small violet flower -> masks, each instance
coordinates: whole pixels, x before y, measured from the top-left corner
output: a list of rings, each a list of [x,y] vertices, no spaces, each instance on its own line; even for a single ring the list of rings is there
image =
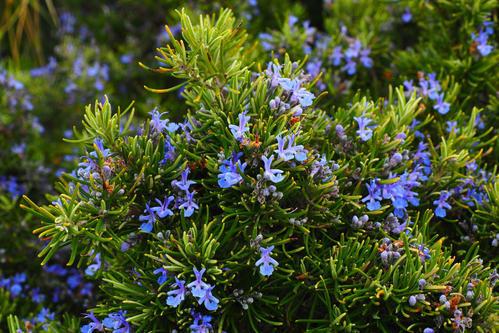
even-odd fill
[[[268,159],[266,156],[262,156],[262,160],[264,163],[264,178],[265,178],[272,181],[272,182],[277,183],[281,182],[284,178],[283,174],[282,176],[283,171],[278,169],[272,169],[271,166],[274,157],[272,154]]]
[[[238,126],[230,124],[229,127],[231,132],[235,138],[236,140],[241,141],[245,138],[245,133],[249,131],[248,122],[251,118],[248,116],[246,116],[246,112],[243,112],[238,115],[239,120],[239,124]]]
[[[270,256],[273,249],[274,249],[274,245],[266,248],[260,247],[261,257],[255,264],[255,266],[259,266],[260,270],[260,274],[264,276],[271,276],[274,270],[274,267],[278,266],[278,262]]]
[[[366,142],[367,141],[371,138],[373,133],[372,129],[376,127],[374,125],[368,126],[372,121],[370,118],[365,117],[361,116],[362,117],[354,117],[358,124],[359,128],[356,132],[362,141]]]
[[[451,194],[447,191],[441,191],[439,199],[436,200],[432,203],[436,206],[435,211],[435,215],[439,217],[444,218],[446,215],[446,210],[453,208],[447,202]]]
[[[169,291],[168,292],[167,305],[174,307],[177,307],[185,298],[186,291],[185,286],[185,281],[183,280],[179,280],[176,276],[175,278],[176,282],[172,285],[177,287],[177,289]]]

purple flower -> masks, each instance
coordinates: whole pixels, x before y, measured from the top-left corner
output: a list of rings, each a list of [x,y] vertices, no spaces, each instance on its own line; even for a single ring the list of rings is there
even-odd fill
[[[219,168],[220,172],[221,172],[218,176],[218,185],[222,188],[229,188],[241,182],[243,179],[239,172],[244,172],[247,164],[245,163],[241,164],[239,159],[242,155],[242,153],[232,153],[232,158],[227,159],[223,161]]]
[[[493,50],[493,46],[488,44],[488,38],[489,34],[484,31],[480,31],[477,36],[474,32],[471,36],[472,36],[473,41],[477,44],[477,49],[481,56],[485,56],[489,55],[492,51]]]
[[[100,253],[97,253],[94,259],[94,263],[88,266],[85,270],[85,274],[89,276],[93,276],[101,267],[102,264],[100,256]]]
[[[162,115],[166,114],[166,112],[164,113],[159,113],[158,109],[156,108],[148,114],[152,115],[151,116],[150,127],[152,131],[159,134],[166,130],[169,132],[175,132],[179,127],[179,125],[175,123],[170,123],[168,119],[164,119],[164,120],[161,119]]]
[[[172,186],[176,186],[179,189],[188,192],[189,190],[190,185],[195,184],[196,184],[196,182],[191,180],[188,180],[188,176],[190,172],[189,168],[187,168],[182,172],[181,176],[181,180],[180,181],[176,180],[172,181]]]
[[[245,135],[246,132],[249,131],[248,122],[251,118],[248,116],[246,116],[246,112],[243,112],[238,115],[239,120],[239,124],[238,126],[230,124],[229,127],[231,132],[235,138],[236,140],[241,141],[244,139]]]
[[[202,290],[202,294],[203,295],[198,298],[198,304],[204,304],[205,308],[210,311],[215,311],[218,307],[219,300],[215,297],[213,296],[212,291],[213,290],[215,286],[213,286],[207,285],[209,286]]]
[[[162,267],[160,267],[153,271],[154,276],[155,275],[159,275],[158,280],[157,278],[157,282],[160,286],[161,285],[167,281],[167,270]]]
[[[406,8],[401,18],[403,23],[409,23],[412,19],[412,15],[409,8],[406,7]]]
[[[168,160],[169,161],[174,161],[176,157],[175,148],[172,144],[169,136],[166,136],[164,143],[164,157],[162,161],[161,160],[161,164],[166,164]]]
[[[360,61],[365,68],[371,68],[373,65],[373,61],[369,56],[371,50],[370,48],[366,48],[360,51]]]
[[[172,196],[166,197],[166,195],[163,201],[156,199],[154,200],[161,206],[151,208],[150,210],[155,213],[156,213],[159,218],[162,218],[173,215],[173,211],[168,208],[168,207],[174,200],[174,196]]]
[[[278,145],[278,149],[273,151],[278,155],[279,159],[280,158],[284,160],[284,161],[288,161],[294,158],[298,161],[302,162],[306,160],[308,151],[304,149],[303,145],[293,145],[296,137],[295,133],[290,135],[285,137],[286,138],[277,137]],[[287,148],[283,148],[286,142],[287,140]]]
[[[192,325],[190,325],[191,332],[194,333],[211,333],[213,328],[211,324],[212,317],[207,315],[202,315],[198,313],[193,313],[194,321]]]
[[[150,233],[152,231],[154,223],[156,222],[156,216],[153,210],[150,208],[149,203],[146,204],[146,208],[144,211],[145,214],[139,216],[139,221],[147,221],[143,223],[142,223],[140,227],[141,230],[146,233]]]
[[[43,306],[39,313],[35,316],[34,321],[36,323],[45,323],[49,321],[50,320],[54,320],[55,316],[55,314],[48,309],[44,307]]]
[[[450,192],[446,191],[441,191],[439,199],[436,200],[432,203],[436,206],[435,211],[435,215],[439,217],[444,218],[446,215],[446,210],[452,208],[447,202],[450,196]]]
[[[265,156],[262,156],[262,160],[264,163],[264,178],[265,178],[272,181],[272,182],[277,183],[281,182],[284,178],[283,174],[282,176],[283,171],[278,169],[272,169],[271,166],[274,157],[272,154],[269,159]]]
[[[341,69],[346,72],[347,72],[348,75],[354,75],[356,72],[356,62],[351,59],[348,59],[346,65]]]
[[[362,117],[354,117],[358,124],[359,128],[356,132],[362,141],[367,141],[371,138],[373,133],[372,129],[376,127],[373,125],[367,126],[373,121],[369,118],[365,117],[361,116]]]
[[[366,184],[366,186],[368,190],[368,195],[362,199],[362,202],[368,202],[367,206],[368,210],[372,211],[380,209],[381,207],[380,201],[382,200],[380,187],[377,185],[375,180],[371,180],[370,184]]]
[[[125,314],[126,316],[126,311],[124,311],[120,310],[120,311],[108,314],[108,317],[104,319],[102,323],[104,327],[108,328],[113,330],[113,333],[129,333],[130,331],[130,326],[126,319]]]
[[[169,291],[168,292],[167,305],[174,307],[177,307],[185,298],[186,289],[185,288],[185,281],[183,280],[179,280],[176,276],[175,278],[176,282],[172,285],[177,287],[177,289]]]
[[[204,294],[204,290],[208,288],[209,286],[210,285],[202,281],[202,277],[206,270],[205,268],[202,269],[198,271],[194,266],[193,271],[195,275],[195,280],[187,285],[188,288],[190,288],[191,292],[194,297],[203,297]]]
[[[453,132],[458,133],[459,129],[457,127],[457,121],[448,121],[446,122],[447,126],[446,131],[449,133]]]
[[[290,93],[290,102],[297,102],[304,108],[311,106],[315,97],[314,95],[305,89],[300,87],[302,82],[298,79],[280,78],[278,81],[280,86],[287,92]]]
[[[82,326],[80,330],[81,332],[82,333],[91,333],[95,331],[103,332],[104,331],[104,327],[102,323],[94,316],[93,312],[91,312],[84,317],[92,320],[92,323]]]
[[[261,256],[259,260],[255,263],[255,266],[259,266],[260,270],[260,274],[264,276],[271,276],[274,270],[274,267],[278,266],[278,262],[270,256],[272,251],[274,248],[274,246],[270,246],[266,248],[260,247]]]
[[[276,64],[272,62],[269,62],[265,71],[265,73],[271,80],[271,88],[276,88],[279,84],[279,80],[281,77],[281,72],[280,74],[281,69],[281,65]]]
[[[423,332],[424,333],[434,333],[434,330],[432,328],[428,328],[428,327],[424,329]]]
[[[351,43],[350,43],[349,47],[345,52],[345,57],[349,59],[353,58],[357,58],[359,56],[362,46],[361,42],[359,40],[355,40]]]
[[[186,197],[185,197],[183,202],[179,207],[180,209],[184,209],[184,217],[191,217],[195,209],[199,209],[199,207],[193,198],[195,191],[191,192],[190,193],[187,189],[186,193]]]
[[[442,93],[440,94],[438,94],[436,99],[436,103],[433,108],[441,114],[444,115],[448,113],[450,108],[450,104],[444,101],[444,94]]]
[[[338,46],[334,48],[330,57],[331,60],[333,65],[335,66],[339,66],[343,57],[342,50],[340,46]]]

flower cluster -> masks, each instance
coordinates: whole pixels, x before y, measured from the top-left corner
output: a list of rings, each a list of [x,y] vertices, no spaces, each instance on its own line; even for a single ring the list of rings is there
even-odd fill
[[[418,72],[418,82],[419,86],[415,88],[413,80],[407,80],[403,82],[407,94],[411,94],[415,92],[420,96],[427,98],[434,102],[433,109],[442,115],[447,114],[450,110],[450,104],[445,101],[445,97],[441,87],[440,82],[436,78],[436,73],[430,73],[426,76],[423,72]]]

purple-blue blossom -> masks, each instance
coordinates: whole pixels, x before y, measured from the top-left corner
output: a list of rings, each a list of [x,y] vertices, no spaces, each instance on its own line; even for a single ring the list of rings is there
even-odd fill
[[[208,315],[203,315],[199,313],[193,313],[193,324],[190,325],[191,332],[194,333],[209,333],[213,331],[213,327],[211,324],[212,317]]]
[[[372,121],[373,120],[367,117],[361,116],[359,117],[354,117],[358,124],[359,128],[356,132],[360,139],[365,142],[369,140],[372,136],[373,132],[372,130],[377,126],[373,125],[369,125]]]
[[[198,304],[204,304],[205,308],[210,311],[215,311],[218,307],[219,300],[212,294],[212,290],[216,287],[214,286],[210,286],[208,283],[208,286],[202,290],[202,294],[198,299]]]
[[[436,99],[436,103],[433,108],[441,114],[444,115],[448,113],[450,109],[450,105],[449,103],[444,101],[444,95],[445,94],[441,93],[437,95]]]
[[[248,123],[251,117],[247,116],[246,117],[246,112],[243,112],[238,115],[239,122],[238,126],[230,124],[229,127],[232,134],[236,140],[241,141],[245,138],[245,133],[249,131],[249,128]]]
[[[409,8],[406,8],[404,12],[401,17],[403,23],[407,23],[411,22],[412,18],[412,13],[411,13]]]
[[[169,196],[168,198],[166,195],[163,201],[156,199],[154,200],[160,205],[155,207],[150,208],[150,210],[156,214],[159,218],[162,218],[173,215],[173,211],[168,208],[170,204],[174,201],[174,196]]]
[[[275,267],[278,266],[278,262],[269,255],[273,254],[271,253],[274,248],[274,246],[270,246],[266,248],[260,247],[261,256],[259,260],[255,263],[255,266],[259,267],[260,271],[260,274],[264,276],[271,276],[273,272]]]
[[[85,315],[85,318],[92,320],[92,322],[81,327],[80,332],[83,333],[91,333],[95,331],[103,332],[104,331],[104,327],[102,323],[97,319],[93,313],[93,312],[88,313],[90,314]]]
[[[181,175],[181,180],[173,180],[172,182],[172,186],[174,186],[178,188],[180,190],[188,192],[189,190],[190,185],[196,184],[196,182],[191,180],[188,180],[188,176],[190,172],[190,170],[189,168],[185,168]]]
[[[442,218],[446,217],[446,210],[451,209],[451,205],[447,203],[447,201],[450,197],[450,192],[446,191],[441,191],[440,194],[439,198],[432,203],[436,206],[435,210],[435,215]]]
[[[100,253],[97,253],[94,258],[94,263],[88,266],[85,270],[85,274],[89,276],[93,276],[101,267],[102,264],[101,259]]]
[[[279,157],[285,161],[289,161],[293,159],[293,158],[300,162],[306,161],[308,150],[304,149],[303,145],[295,145],[294,142],[296,138],[296,134],[292,134],[282,138],[281,136],[277,136],[278,145],[278,149],[274,151]],[[287,141],[287,148],[284,147]]]
[[[140,227],[141,230],[146,233],[150,233],[152,231],[154,223],[156,222],[156,216],[154,212],[149,205],[149,203],[146,203],[146,207],[143,214],[139,216],[139,221],[143,222]]]
[[[195,276],[195,280],[187,285],[188,288],[190,288],[191,292],[194,297],[203,297],[204,293],[204,290],[208,288],[209,286],[210,285],[202,281],[203,274],[204,274],[206,270],[207,269],[203,268],[201,270],[197,270],[197,268],[193,266],[193,271]]]
[[[178,288],[167,292],[168,297],[167,298],[167,305],[174,307],[177,307],[185,298],[186,290],[185,285],[185,281],[183,280],[179,280],[176,276],[175,279],[175,283],[171,286],[174,286]]]
[[[278,169],[272,169],[271,166],[272,162],[274,158],[274,155],[271,155],[268,159],[266,156],[262,155],[262,160],[264,164],[264,178],[269,180],[275,183],[279,183],[280,182],[284,179],[284,175],[282,175],[283,171]]]
[[[223,161],[219,168],[220,173],[218,176],[218,185],[222,188],[229,188],[240,183],[243,179],[239,172],[243,173],[246,167],[247,163],[241,164],[240,157],[244,154],[240,152],[241,153],[232,153],[231,157]]]
[[[362,202],[368,202],[367,205],[368,210],[372,211],[380,209],[381,207],[380,201],[382,200],[381,191],[381,189],[377,184],[376,180],[371,180],[370,184],[366,184],[366,186],[368,190],[368,195],[362,199]]]
[[[186,195],[179,207],[179,208],[184,210],[184,217],[191,217],[194,212],[194,210],[199,209],[199,208],[198,204],[194,201],[194,197],[195,191],[191,192],[190,193],[187,189],[186,194]]]
[[[160,267],[153,271],[154,276],[155,275],[159,275],[157,279],[157,283],[160,285],[161,285],[166,282],[168,278],[166,269],[162,267]]]

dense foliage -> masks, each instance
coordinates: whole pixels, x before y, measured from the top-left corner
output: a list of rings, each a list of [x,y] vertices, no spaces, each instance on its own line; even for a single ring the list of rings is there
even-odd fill
[[[0,218],[0,328],[12,332],[361,332],[495,332],[498,321],[496,253],[499,242],[499,185],[497,181],[498,55],[495,33],[496,1],[410,1],[403,3],[340,0],[323,2],[319,9],[312,3],[262,2],[233,3],[119,2],[106,4],[89,1],[79,13],[71,2],[59,10],[59,28],[41,35],[55,45],[43,67],[33,67],[40,57],[20,56],[18,43],[0,49],[18,54],[0,70]],[[163,34],[158,30],[165,12],[169,22]],[[88,20],[88,12],[101,13]]]

